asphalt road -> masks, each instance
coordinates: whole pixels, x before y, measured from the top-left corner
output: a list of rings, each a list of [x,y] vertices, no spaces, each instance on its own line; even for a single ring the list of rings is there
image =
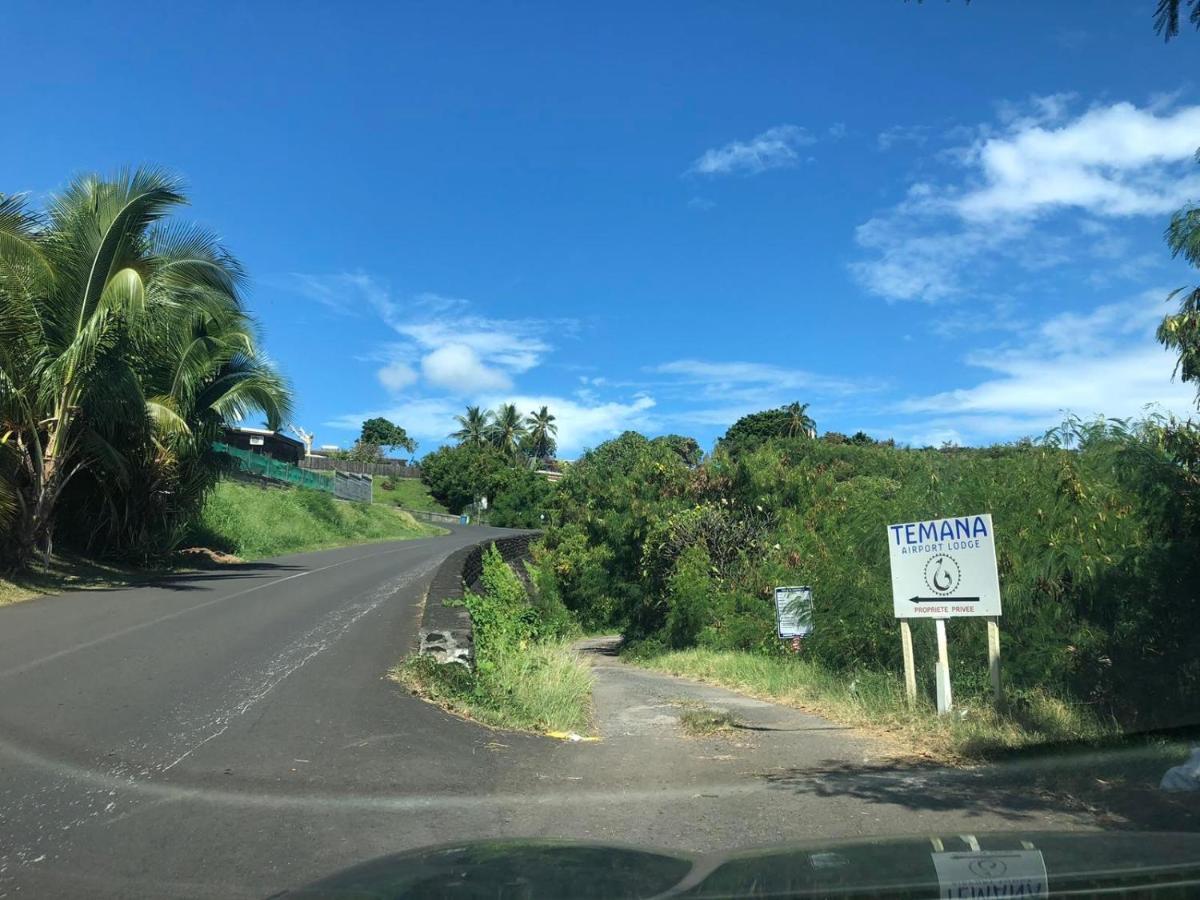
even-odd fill
[[[679,733],[671,711],[680,688],[659,676],[603,672],[596,691],[601,743],[566,744],[535,736],[497,732],[445,715],[386,680],[385,673],[415,643],[421,598],[439,562],[456,548],[502,532],[472,527],[440,538],[360,546],[273,560],[233,570],[173,577],[156,586],[49,597],[0,609],[0,896],[267,896],[383,855],[418,847],[493,837],[555,837],[702,851],[790,843],[805,838],[1069,824],[1054,809],[1004,794],[981,800],[979,790],[904,773],[890,780],[860,769],[873,753],[868,744],[812,718],[788,719],[760,709],[761,725],[735,740],[696,741]]]
[[[444,807],[487,788],[495,758],[476,749],[491,733],[449,717],[399,690],[383,675],[415,642],[422,596],[438,563],[456,548],[503,531],[474,528],[439,538],[374,544],[281,558],[232,570],[172,577],[155,586],[51,596],[0,610],[0,895],[258,895],[397,848],[395,828],[431,801]],[[441,839],[408,820],[404,843],[409,846]]]

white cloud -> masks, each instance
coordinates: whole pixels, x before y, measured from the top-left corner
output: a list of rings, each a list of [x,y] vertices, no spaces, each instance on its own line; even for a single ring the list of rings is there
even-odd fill
[[[967,365],[993,374],[973,386],[908,399],[899,405],[900,412],[951,416],[955,427],[991,436],[1016,437],[1040,432],[1060,421],[1065,411],[1082,416],[1126,417],[1139,415],[1149,403],[1184,416],[1193,412],[1194,389],[1171,379],[1175,357],[1158,345],[1153,336],[1154,324],[1162,317],[1165,291],[1151,290],[1128,301],[1099,306],[1086,313],[1064,312],[1049,319],[1027,333],[1021,345],[974,351],[964,359]]]
[[[360,271],[321,275],[293,275],[294,283],[304,295],[342,313],[372,312],[404,340],[390,344],[379,356],[387,363],[376,372],[379,380],[388,390],[399,391],[423,380],[428,387],[453,391],[460,394],[511,388],[513,376],[534,369],[553,349],[548,336],[574,333],[578,326],[574,320],[498,319],[474,314],[467,300],[428,292],[401,299],[371,275]]]
[[[779,125],[765,131],[747,141],[733,141],[721,147],[709,149],[694,162],[689,170],[692,174],[721,175],[738,173],[752,175],[771,169],[796,165],[801,159],[798,148],[815,143],[816,139],[803,128],[793,125]]]
[[[561,456],[571,456],[631,429],[646,432],[654,432],[660,426],[651,412],[657,403],[650,395],[639,394],[627,401],[583,402],[564,397],[544,395],[519,395],[515,396],[495,395],[487,399],[487,405],[492,407],[504,402],[516,403],[518,409],[527,412],[546,405],[556,417],[558,451]]]
[[[415,383],[418,377],[416,371],[407,363],[400,361],[393,361],[377,370],[377,378],[384,387],[393,392],[398,392]]]
[[[854,393],[878,388],[878,383],[872,380],[855,380],[826,376],[798,369],[790,369],[766,363],[740,361],[718,362],[690,359],[681,359],[651,367],[650,371],[660,374],[675,376],[680,382],[701,387],[702,392],[712,395],[726,396],[742,387],[766,387],[776,392],[784,392],[802,389],[826,393]]]
[[[1093,109],[1054,128],[1022,118],[1006,136],[987,138],[974,149],[974,159],[985,182],[982,187],[966,192],[957,202],[963,218],[988,220],[1004,215],[1031,215],[1059,207],[1072,207],[1106,217],[1168,213],[1200,189],[1200,177],[1181,177],[1176,163],[1190,163],[1200,141],[1200,105],[1162,114],[1124,102]],[[1060,120],[1064,114],[1063,100],[1057,99],[1045,112],[1050,120]]]
[[[890,300],[916,300],[935,303],[989,292],[999,265],[1014,265],[1021,271],[1038,272],[1084,256],[1095,268],[1092,283],[1143,276],[1148,260],[1123,257],[1122,239],[1104,224],[1134,217],[1165,214],[1200,194],[1200,176],[1192,159],[1200,139],[1200,105],[1171,109],[1164,99],[1140,108],[1125,101],[1092,108],[1072,117],[1070,95],[1055,95],[1000,109],[999,121],[976,127],[970,140],[944,149],[930,158],[945,167],[942,177],[912,184],[901,202],[857,227],[855,240],[869,255],[850,264],[850,271],[866,290]],[[881,149],[906,139],[924,140],[924,133],[889,130],[879,135]],[[1082,238],[1075,239],[1067,216],[1076,217]]]
[[[928,126],[918,125],[907,126],[897,125],[885,129],[877,135],[877,146],[879,150],[885,152],[900,144],[909,143],[919,146],[924,145],[928,139],[931,130]]]
[[[485,365],[472,347],[462,343],[449,343],[438,347],[422,359],[421,368],[424,376],[432,385],[462,394],[488,390],[502,390],[511,387],[511,380],[503,371]]]

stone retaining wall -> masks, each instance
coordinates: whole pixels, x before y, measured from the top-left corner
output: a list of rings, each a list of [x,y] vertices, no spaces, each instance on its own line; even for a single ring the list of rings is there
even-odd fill
[[[473,628],[469,613],[464,605],[446,605],[446,601],[461,603],[467,590],[478,591],[481,586],[483,552],[494,543],[505,561],[511,563],[529,558],[529,545],[541,536],[541,532],[525,532],[486,541],[457,550],[444,560],[432,579],[426,601],[420,633],[419,653],[431,656],[439,662],[454,662],[469,666],[473,665]]]

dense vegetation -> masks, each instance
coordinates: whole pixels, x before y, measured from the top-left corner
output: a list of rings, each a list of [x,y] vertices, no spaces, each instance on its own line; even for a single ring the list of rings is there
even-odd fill
[[[473,405],[456,418],[459,428],[450,435],[458,444],[443,447],[423,458],[421,465],[421,478],[435,498],[452,512],[461,513],[470,509],[477,517],[495,525],[507,527],[538,527],[543,524],[552,489],[545,476],[537,474],[538,469],[555,467],[556,433],[555,416],[544,406],[523,418],[513,404],[505,404],[488,413]],[[489,503],[485,513],[479,504],[484,498]]]
[[[1193,626],[1200,585],[1200,443],[1194,430],[1173,420],[1153,419],[1138,423],[1069,421],[1040,441],[978,449],[915,450],[826,438],[772,437],[734,455],[722,448],[700,466],[689,466],[664,440],[628,433],[585,454],[568,472],[553,496],[553,522],[537,555],[544,590],[559,597],[587,627],[620,627],[643,651],[692,647],[782,654],[774,634],[773,587],[797,583],[813,585],[815,632],[806,642],[806,656],[834,670],[898,670],[900,649],[892,610],[885,525],[953,514],[991,512],[995,518],[1003,597],[1006,677],[1016,695],[1033,688],[1054,690],[1135,723],[1169,718],[1185,705],[1193,708],[1200,683],[1200,637]],[[957,687],[966,694],[984,692],[985,635],[981,622],[951,622]]]
[[[448,511],[430,494],[427,486],[417,478],[399,478],[383,475],[374,475],[373,480],[373,500],[377,503],[388,503],[407,509],[435,512],[444,512]]]
[[[105,179],[92,174],[75,178],[39,212],[20,197],[0,197],[0,552],[1,568],[21,568],[36,555],[47,560],[56,539],[96,553],[146,558],[175,547],[218,480],[223,465],[210,446],[222,426],[259,411],[276,428],[288,415],[291,397],[286,383],[258,349],[257,327],[242,305],[242,267],[209,232],[168,218],[186,200],[178,180],[158,169],[142,168]]]

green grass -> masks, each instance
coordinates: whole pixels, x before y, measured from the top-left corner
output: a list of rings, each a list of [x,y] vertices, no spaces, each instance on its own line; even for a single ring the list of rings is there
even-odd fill
[[[373,499],[375,503],[389,503],[409,509],[433,512],[447,512],[447,510],[431,496],[427,486],[417,478],[392,478],[388,476],[374,475],[373,480]],[[394,484],[393,490],[384,490],[384,483]]]
[[[738,652],[694,649],[653,655],[628,654],[628,660],[654,670],[730,688],[745,694],[808,710],[840,723],[850,725],[891,740],[903,752],[946,762],[962,762],[995,757],[1011,751],[1057,742],[1098,741],[1117,735],[1116,726],[1098,720],[1082,708],[1036,690],[1011,699],[1003,714],[982,698],[957,698],[954,713],[940,718],[926,699],[910,707],[906,701],[901,678],[888,673],[867,671],[851,675],[835,673],[811,661]]]
[[[247,560],[376,541],[415,538],[444,533],[441,529],[417,522],[404,512],[381,505],[339,501],[324,493],[292,488],[267,488],[226,480],[220,483],[207,501],[199,521],[186,542],[228,552]]]
[[[578,658],[567,642],[545,642],[494,650],[491,656],[492,665],[485,678],[459,664],[440,664],[425,656],[412,657],[392,669],[389,676],[425,698],[455,713],[495,727],[534,732],[586,732],[589,727],[593,677],[590,668]]]

